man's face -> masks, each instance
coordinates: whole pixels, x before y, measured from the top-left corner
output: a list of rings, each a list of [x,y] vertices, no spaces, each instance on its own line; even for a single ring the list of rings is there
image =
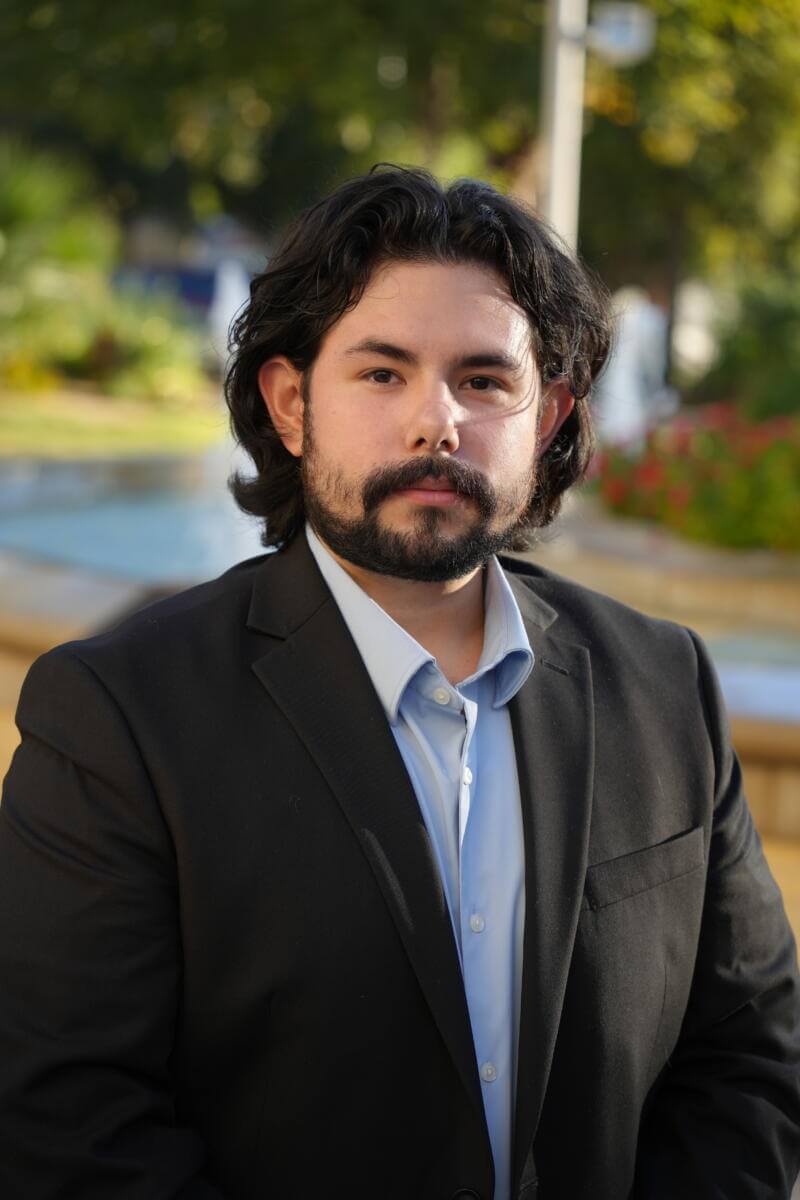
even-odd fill
[[[526,314],[513,302],[500,276],[478,265],[391,262],[376,272],[360,301],[326,334],[311,373],[303,382],[304,407],[301,440],[306,511],[313,528],[335,553],[357,566],[404,578],[430,581],[461,578],[509,543],[524,521],[534,488],[536,456],[569,411],[562,387],[544,409]]]

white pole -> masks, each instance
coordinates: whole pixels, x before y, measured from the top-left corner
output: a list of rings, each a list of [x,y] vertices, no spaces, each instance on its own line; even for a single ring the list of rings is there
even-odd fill
[[[588,0],[548,0],[548,21],[544,47],[542,105],[542,212],[573,251],[577,246],[581,159],[583,124],[584,83]]]

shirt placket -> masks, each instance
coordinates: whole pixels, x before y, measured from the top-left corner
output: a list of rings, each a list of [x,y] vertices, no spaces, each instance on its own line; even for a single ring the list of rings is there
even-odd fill
[[[507,1073],[507,1054],[502,1041],[502,1022],[498,1021],[495,990],[492,976],[496,954],[496,939],[503,936],[503,931],[492,928],[491,896],[485,890],[487,874],[484,860],[487,849],[481,838],[481,814],[478,809],[479,764],[477,760],[477,740],[472,736],[477,725],[478,705],[474,700],[465,700],[468,728],[461,761],[460,804],[461,821],[459,848],[459,892],[462,963],[478,1067],[487,1110],[506,1107]]]
[[[465,698],[463,702],[463,716],[465,724],[465,734],[462,745],[458,771],[458,833],[459,863],[461,859],[461,854],[469,820],[474,779],[474,768],[471,764],[473,745],[473,736],[476,730],[478,707],[475,701]],[[461,877],[461,870],[459,870],[459,880]]]

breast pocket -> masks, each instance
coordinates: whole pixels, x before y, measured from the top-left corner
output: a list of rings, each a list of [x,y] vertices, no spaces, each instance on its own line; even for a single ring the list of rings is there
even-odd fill
[[[590,866],[587,870],[582,907],[596,911],[659,886],[701,868],[704,863],[703,827],[699,826],[665,841],[629,854]]]
[[[571,969],[570,987],[576,1014],[573,1027],[587,1029],[581,1047],[592,1078],[627,1078],[631,1088],[643,1097],[665,1057],[672,1052],[685,1012],[692,977],[703,906],[705,880],[703,827],[696,827],[658,844],[588,867]]]

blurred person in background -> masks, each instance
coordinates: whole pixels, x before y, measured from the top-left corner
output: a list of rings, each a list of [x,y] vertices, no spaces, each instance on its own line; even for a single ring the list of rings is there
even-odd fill
[[[598,439],[603,444],[636,451],[641,449],[650,430],[673,415],[679,406],[679,393],[667,383],[669,352],[669,295],[663,286],[654,284],[647,288],[624,288],[614,295],[614,305],[617,315],[615,339],[607,362],[596,383],[593,402]]]
[[[31,668],[18,707],[21,742],[5,784],[0,831],[0,1194],[12,1200],[311,1198],[657,1200],[759,1200],[788,1195],[798,1167],[800,1024],[795,946],[748,811],[713,671],[702,643],[685,629],[652,619],[501,552],[526,548],[588,465],[593,445],[588,399],[611,339],[606,295],[530,212],[481,183],[465,180],[445,190],[423,171],[382,169],[347,183],[300,216],[260,277],[236,326],[227,393],[234,429],[257,473],[231,482],[240,506],[263,519],[266,554],[127,620],[113,632],[51,651]]]

